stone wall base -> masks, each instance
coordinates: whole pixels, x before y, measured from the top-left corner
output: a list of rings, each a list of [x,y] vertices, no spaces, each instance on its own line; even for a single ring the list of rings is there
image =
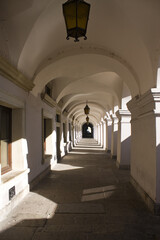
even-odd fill
[[[50,166],[47,168],[42,172],[34,179],[31,181],[30,186],[31,191],[42,179],[46,177],[46,175],[48,175],[49,174],[51,170],[51,166]]]
[[[121,164],[117,161],[116,160],[116,165],[119,169],[128,170],[130,169],[130,165],[125,165]]]
[[[133,186],[137,191],[140,195],[147,206],[151,212],[155,215],[160,216],[160,204],[154,202],[150,197],[141,187],[133,178],[132,176],[130,179],[130,181]]]
[[[6,217],[10,212],[12,210],[17,206],[20,202],[29,192],[29,183],[23,190],[16,195],[14,197],[5,207],[0,210],[0,221],[4,220]]]

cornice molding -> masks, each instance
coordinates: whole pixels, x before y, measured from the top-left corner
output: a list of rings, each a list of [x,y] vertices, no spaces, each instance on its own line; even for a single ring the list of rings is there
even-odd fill
[[[119,123],[130,123],[131,118],[131,114],[129,110],[125,109],[127,110],[121,109],[119,109],[116,113],[117,118],[119,119]]]
[[[127,105],[132,115],[132,121],[137,119],[140,118],[147,117],[151,115],[154,116],[159,116],[160,114],[160,89],[154,88],[151,89],[145,93],[143,95],[134,97],[131,101],[129,101]]]
[[[34,86],[34,83],[30,80],[26,78],[23,74],[10,64],[3,58],[0,55],[0,75],[1,75],[12,82],[13,83],[23,89],[28,92],[32,90]]]
[[[47,94],[45,94],[41,96],[42,100],[50,106],[54,108],[55,107],[57,107],[57,103]]]

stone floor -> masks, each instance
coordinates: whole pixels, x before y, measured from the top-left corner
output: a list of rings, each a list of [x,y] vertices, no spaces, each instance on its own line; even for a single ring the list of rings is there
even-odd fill
[[[160,240],[160,217],[153,216],[147,209],[139,196],[129,182],[129,170],[118,170],[115,165],[115,161],[110,159],[110,155],[105,152],[92,140],[83,140],[72,152],[63,158],[63,159],[46,178],[39,183],[10,214],[7,219],[0,223],[0,240],[84,240],[147,240],[152,239]]]

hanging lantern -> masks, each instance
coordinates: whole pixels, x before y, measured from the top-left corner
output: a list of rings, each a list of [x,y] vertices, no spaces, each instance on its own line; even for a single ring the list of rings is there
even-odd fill
[[[81,37],[84,37],[85,41],[87,39],[86,34],[87,26],[89,17],[90,5],[82,0],[68,0],[67,2],[63,4],[63,13],[65,20],[67,32],[67,36],[66,38],[68,41],[70,37],[71,37],[75,38],[75,42],[77,42],[80,40],[77,38]]]
[[[88,126],[89,124],[89,117],[87,115],[86,120]]]
[[[84,112],[87,116],[90,112],[90,109],[88,105],[86,104],[85,109],[84,107]]]

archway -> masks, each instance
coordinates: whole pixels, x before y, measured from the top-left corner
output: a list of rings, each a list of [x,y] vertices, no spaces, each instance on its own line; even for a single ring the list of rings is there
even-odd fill
[[[83,123],[82,130],[82,138],[93,138],[94,133],[94,129],[93,124],[89,123],[90,124],[85,123],[84,125]]]

